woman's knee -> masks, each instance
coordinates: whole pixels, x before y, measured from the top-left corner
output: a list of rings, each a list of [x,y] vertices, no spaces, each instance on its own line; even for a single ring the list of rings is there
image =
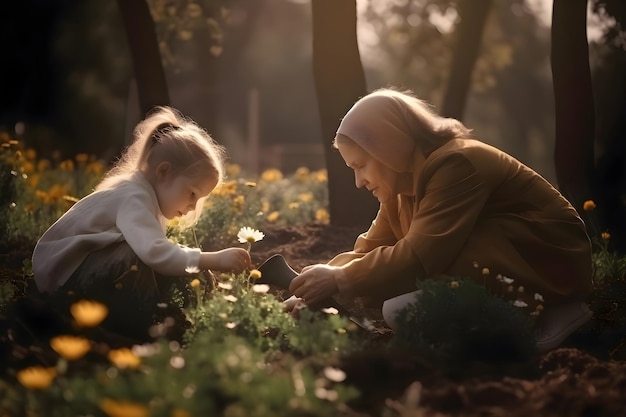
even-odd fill
[[[399,312],[409,306],[417,303],[417,297],[422,291],[414,291],[412,292],[403,294],[387,300],[383,303],[382,310],[383,318],[389,327],[395,331],[397,331],[399,327],[399,323],[397,317]]]

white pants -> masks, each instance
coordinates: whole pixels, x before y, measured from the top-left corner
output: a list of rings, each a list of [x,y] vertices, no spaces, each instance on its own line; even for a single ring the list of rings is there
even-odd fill
[[[400,295],[387,300],[383,303],[382,312],[383,317],[388,326],[395,331],[399,329],[399,324],[396,319],[398,312],[411,304],[415,304],[417,302],[417,298],[421,291],[420,290]]]

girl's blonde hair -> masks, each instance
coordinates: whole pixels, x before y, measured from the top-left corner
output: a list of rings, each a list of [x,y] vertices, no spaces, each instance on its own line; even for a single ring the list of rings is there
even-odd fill
[[[224,162],[226,154],[224,147],[220,145],[203,129],[192,120],[182,115],[179,111],[167,106],[158,106],[151,111],[145,119],[138,123],[134,130],[133,137],[133,142],[123,153],[121,157],[105,175],[104,179],[96,186],[96,191],[114,188],[140,170],[155,168],[162,162],[169,162],[174,173],[191,177],[202,176],[213,176],[217,181],[216,187],[222,183],[225,175]],[[191,211],[185,216],[183,223],[191,225],[199,218],[206,197],[199,199],[195,210]]]

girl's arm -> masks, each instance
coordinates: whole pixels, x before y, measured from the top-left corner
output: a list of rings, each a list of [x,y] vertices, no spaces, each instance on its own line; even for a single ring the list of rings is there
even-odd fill
[[[199,269],[204,270],[213,270],[235,272],[239,272],[250,266],[251,260],[249,253],[244,248],[229,248],[214,252],[203,252],[200,254]]]

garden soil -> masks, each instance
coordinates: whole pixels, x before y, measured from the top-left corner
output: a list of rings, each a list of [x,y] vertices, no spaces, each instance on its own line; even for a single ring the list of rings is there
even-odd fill
[[[590,305],[596,314],[592,322],[576,333],[558,349],[539,355],[530,366],[521,368],[481,364],[454,372],[443,373],[431,357],[408,354],[386,349],[394,333],[384,323],[379,311],[362,307],[356,300],[336,299],[356,316],[369,318],[374,325],[368,336],[372,342],[372,348],[346,359],[344,365],[349,381],[361,391],[360,398],[345,415],[357,417],[390,415],[423,417],[430,416],[481,416],[524,417],[535,416],[626,417],[626,352],[623,332],[623,323],[610,323],[617,318],[609,314],[615,303],[597,299]],[[265,238],[252,246],[252,257],[256,266],[275,253],[281,254],[296,271],[307,265],[325,262],[341,251],[350,250],[360,230],[310,224],[301,226],[264,228]]]

